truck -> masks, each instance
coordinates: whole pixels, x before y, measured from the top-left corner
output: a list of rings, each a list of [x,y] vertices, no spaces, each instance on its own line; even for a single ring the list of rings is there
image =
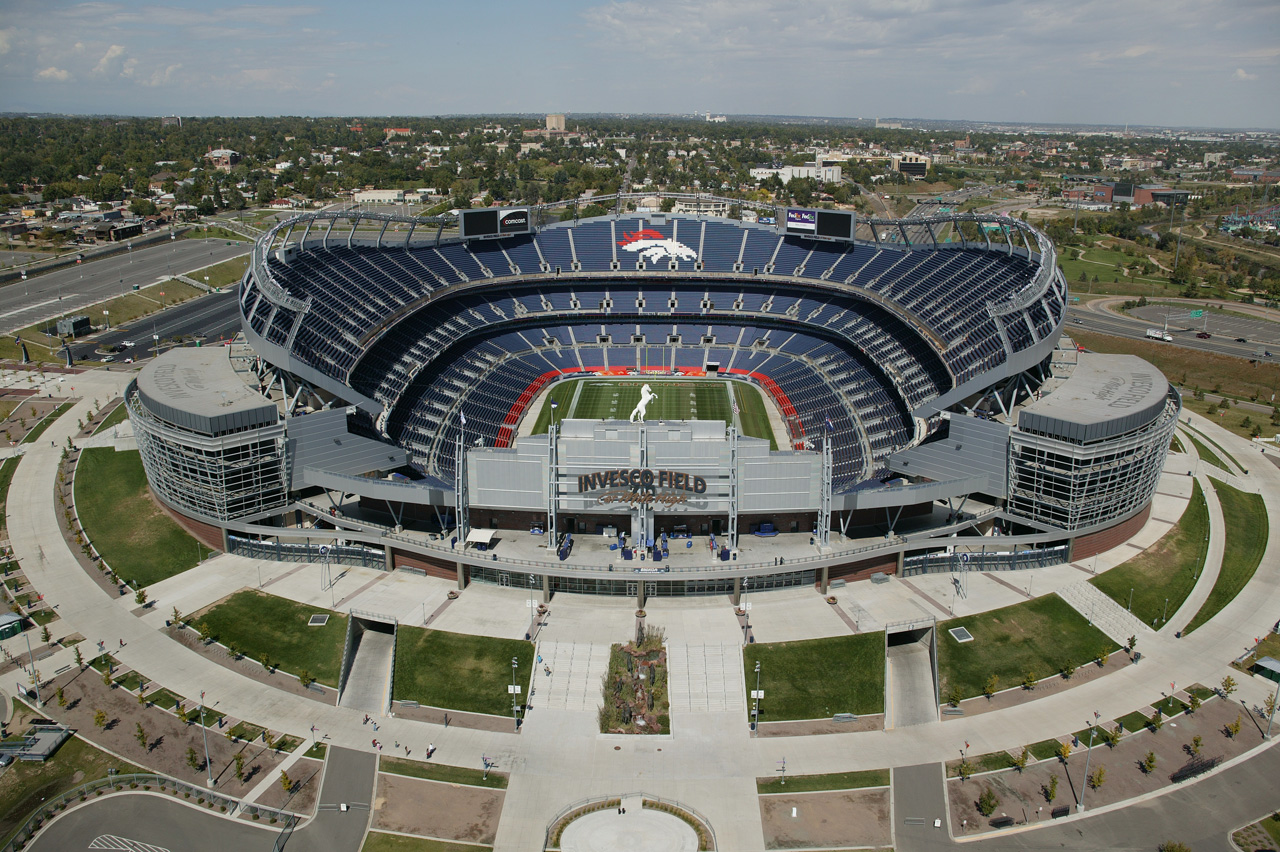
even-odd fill
[[[1155,340],[1167,342],[1171,342],[1173,339],[1172,335],[1167,332],[1160,329],[1148,328],[1145,333],[1145,337]]]

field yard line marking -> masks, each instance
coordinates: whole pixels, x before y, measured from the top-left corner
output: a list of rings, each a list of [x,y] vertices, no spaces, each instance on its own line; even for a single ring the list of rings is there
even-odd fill
[[[574,392],[566,413],[566,417],[572,417],[576,416],[576,410],[579,398],[582,392],[583,386],[587,383],[583,381],[579,381],[575,383]]]

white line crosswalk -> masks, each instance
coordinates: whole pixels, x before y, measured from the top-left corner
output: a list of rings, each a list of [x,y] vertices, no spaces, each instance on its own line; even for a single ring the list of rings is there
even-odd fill
[[[114,835],[100,835],[90,842],[88,849],[115,850],[121,850],[121,852],[171,852],[168,849],[150,844]]]
[[[741,646],[736,643],[694,644],[672,643],[668,646],[670,689],[671,712],[706,712],[745,711],[742,653]]]

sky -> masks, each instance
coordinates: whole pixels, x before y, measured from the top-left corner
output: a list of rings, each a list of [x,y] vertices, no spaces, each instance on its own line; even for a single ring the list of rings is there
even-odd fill
[[[44,0],[0,0],[0,112],[216,115],[417,115],[554,112],[767,114],[1215,127],[1280,127],[1280,3],[1275,0],[643,0],[449,0],[321,0],[250,5],[174,0],[156,4]]]

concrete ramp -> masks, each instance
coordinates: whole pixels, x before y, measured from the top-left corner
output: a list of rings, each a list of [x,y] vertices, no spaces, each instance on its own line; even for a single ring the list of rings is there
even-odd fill
[[[935,722],[939,719],[938,694],[935,679],[934,661],[936,632],[936,624],[931,619],[895,625],[886,631],[886,730]]]
[[[361,623],[349,671],[338,705],[378,716],[386,710],[391,685],[395,638],[391,625]]]

